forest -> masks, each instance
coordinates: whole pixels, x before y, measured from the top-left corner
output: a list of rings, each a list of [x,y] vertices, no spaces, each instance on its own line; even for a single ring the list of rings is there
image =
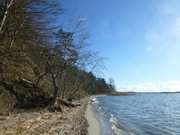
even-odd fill
[[[115,91],[114,81],[111,78],[108,82],[103,78],[98,76],[94,71],[100,64],[102,58],[98,56],[96,52],[90,51],[88,43],[87,45],[89,35],[82,29],[83,25],[81,21],[77,20],[73,27],[73,30],[68,30],[61,25],[61,21],[56,20],[59,15],[63,14],[63,6],[60,1],[54,0],[0,0],[0,100],[1,104],[8,104],[8,107],[29,108],[47,106],[50,111],[55,111],[55,105],[58,99],[66,100],[79,99],[89,95],[103,94],[107,94]]]

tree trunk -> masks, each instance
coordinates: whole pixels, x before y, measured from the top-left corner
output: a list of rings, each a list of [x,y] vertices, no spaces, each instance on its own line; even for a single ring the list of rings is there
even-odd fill
[[[56,102],[57,104],[57,98],[59,89],[56,82],[56,78],[54,74],[52,73],[51,72],[52,81],[54,89],[52,101],[50,102],[49,107],[48,106],[49,111],[55,112],[57,110],[58,111],[62,111],[61,106],[59,104],[55,105]]]

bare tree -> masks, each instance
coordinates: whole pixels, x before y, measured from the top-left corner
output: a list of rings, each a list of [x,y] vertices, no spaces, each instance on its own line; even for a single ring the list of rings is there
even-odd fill
[[[43,91],[38,85],[40,80],[45,75],[40,74],[39,78],[35,84],[33,80],[38,70],[41,70],[35,60],[31,55],[40,50],[42,50],[38,48],[47,48],[46,43],[47,45],[47,36],[44,40],[42,38],[44,34],[44,30],[50,29],[48,19],[54,17],[59,10],[59,7],[55,9],[56,2],[50,3],[53,1],[47,0],[5,0],[0,0],[0,65],[1,63],[0,72],[0,85],[4,86],[9,92],[17,98],[18,102],[25,102],[24,97],[18,95],[18,90],[15,88],[16,84],[26,87],[31,88],[28,92],[30,95],[29,101],[34,101],[33,97],[37,97],[34,91]],[[40,57],[40,54],[36,55]]]

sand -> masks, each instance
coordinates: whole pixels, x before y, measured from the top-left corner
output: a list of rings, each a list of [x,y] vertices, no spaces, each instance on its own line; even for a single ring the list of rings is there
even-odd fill
[[[89,135],[101,135],[100,125],[97,119],[96,118],[94,111],[93,112],[92,107],[90,103],[89,103],[87,108],[86,115],[87,120],[89,125],[88,130]]]
[[[67,107],[63,107],[63,113],[59,112],[53,113],[51,113],[45,109],[35,110],[26,110],[28,111],[23,110],[20,112],[13,113],[6,116],[0,114],[0,135],[87,135],[88,131],[88,124],[85,116],[88,99],[85,99],[81,101],[82,105],[77,107],[71,108]]]
[[[92,105],[87,103],[89,99],[88,98],[81,101],[82,105],[78,107],[72,108],[63,108],[63,113],[49,113],[48,111],[44,110],[24,111],[10,114],[6,116],[0,114],[0,135],[53,135],[99,135],[101,134],[100,125],[92,108]]]

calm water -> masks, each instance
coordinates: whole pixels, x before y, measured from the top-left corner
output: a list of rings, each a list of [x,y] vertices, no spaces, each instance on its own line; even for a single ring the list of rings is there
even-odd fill
[[[135,95],[115,97],[108,96],[95,98],[97,99],[97,103],[94,104],[95,108],[97,112],[98,119],[100,120],[102,127],[102,134],[105,135],[116,135],[120,134],[135,135],[180,135],[180,94],[137,94]]]

